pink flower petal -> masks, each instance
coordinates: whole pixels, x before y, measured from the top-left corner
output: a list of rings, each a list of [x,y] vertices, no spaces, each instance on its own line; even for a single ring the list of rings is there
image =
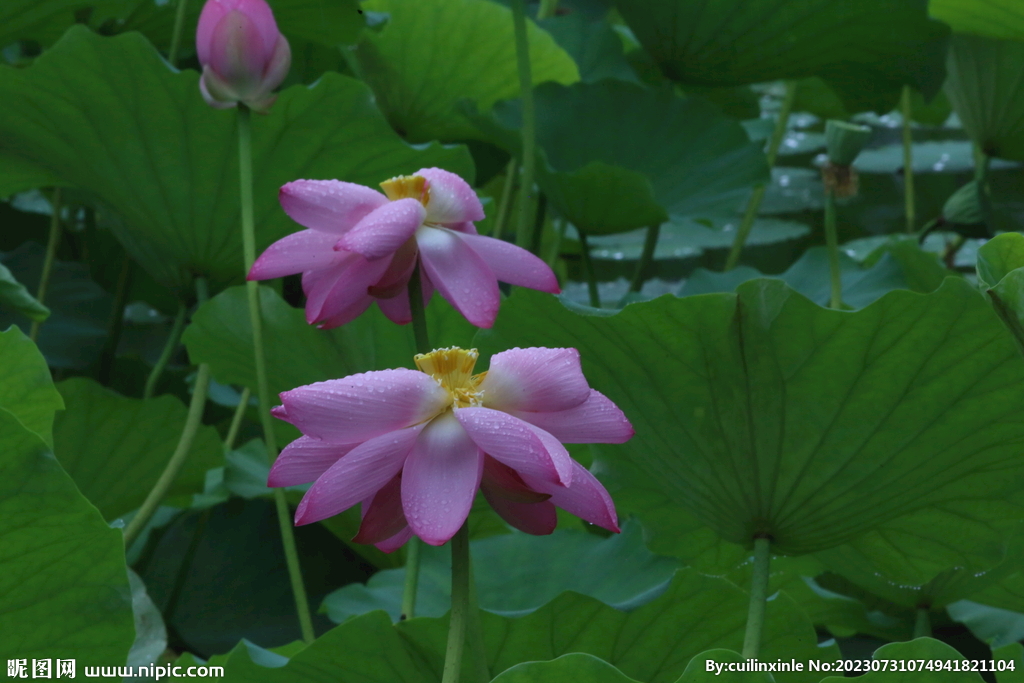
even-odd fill
[[[536,503],[550,499],[550,494],[536,492],[528,487],[520,475],[513,469],[488,455],[484,456],[484,469],[481,482],[481,490],[490,490],[491,494],[516,502],[525,503]]]
[[[354,448],[356,444],[345,445],[323,441],[307,436],[302,436],[285,447],[278,456],[270,470],[267,485],[271,487],[293,486],[313,482],[342,457]]]
[[[284,392],[280,396],[286,408],[288,420],[305,434],[323,440],[341,444],[356,443],[423,422],[435,416],[450,403],[449,395],[434,379],[424,373],[408,369],[393,369],[363,373],[304,386]]]
[[[302,280],[303,289],[307,297],[305,309],[306,319],[310,324],[323,317],[321,313],[328,295],[332,292],[339,279],[343,277],[348,269],[360,258],[358,255],[345,252],[333,252],[340,258],[337,262],[323,269],[303,273]]]
[[[516,348],[493,355],[488,372],[479,387],[483,394],[483,406],[507,412],[520,411],[560,411],[578,406],[587,400],[590,394],[590,388],[582,372],[578,350],[571,348]]]
[[[568,487],[560,487],[536,478],[524,477],[524,481],[533,489],[551,494],[550,502],[559,507],[589,522],[617,533],[621,532],[617,524],[617,517],[613,501],[604,487],[588,470],[573,460],[574,469],[572,484]]]
[[[476,445],[493,458],[522,474],[536,477],[555,483],[568,484],[572,475],[572,461],[562,444],[545,433],[546,439],[541,436],[542,431],[515,417],[496,410],[470,407],[453,411],[455,416]]]
[[[296,526],[323,520],[337,514],[374,494],[387,484],[390,479],[400,472],[423,427],[417,426],[390,432],[371,439],[353,449],[321,475],[305,494],[297,509],[295,519]]]
[[[358,543],[371,544],[385,542],[408,527],[402,507],[401,494],[401,472],[394,477],[370,499],[363,502],[362,521],[357,534],[351,541]]]
[[[514,285],[556,294],[561,292],[556,276],[544,261],[526,250],[502,240],[473,234],[462,234],[462,240],[485,261],[498,280]]]
[[[457,234],[449,230],[424,227],[418,230],[416,234],[423,270],[441,293],[469,322],[478,327],[489,328],[493,325],[500,303],[500,298],[496,277],[483,260]]]
[[[307,229],[287,236],[270,245],[256,260],[248,275],[248,280],[265,280],[315,270],[323,269],[336,264],[345,258],[345,254],[339,254],[333,250],[334,236],[325,233]]]
[[[483,455],[455,417],[449,411],[428,423],[405,463],[402,482],[402,499],[406,517],[413,532],[428,544],[441,545],[455,535],[467,518],[482,476]]]
[[[210,60],[214,30],[224,16],[234,8],[234,3],[229,0],[208,0],[204,5],[200,14],[197,25],[196,42],[197,57],[202,65],[206,65]]]
[[[364,313],[374,301],[373,297],[368,295],[361,297],[345,308],[335,312],[331,316],[324,318],[315,324],[317,328],[323,330],[329,330],[346,324],[354,320]]]
[[[552,533],[558,524],[556,506],[548,501],[529,503],[518,502],[494,495],[484,485],[483,492],[488,502],[498,515],[509,524],[520,531],[535,535],[547,535]]]
[[[199,86],[202,97],[207,104],[215,108],[222,109],[237,107],[238,96],[229,85],[217,76],[209,66],[204,66],[199,82]]]
[[[389,553],[394,552],[412,538],[413,534],[412,530],[408,526],[394,536],[382,542],[374,544],[381,552]]]
[[[591,389],[589,398],[583,403],[567,410],[555,412],[540,412],[510,411],[513,415],[548,432],[563,443],[610,443],[617,444],[627,442],[635,433],[630,423],[623,413],[612,401],[596,390]]]
[[[376,209],[361,220],[338,241],[334,249],[341,249],[357,253],[370,260],[380,259],[384,256],[393,254],[414,235],[418,227],[422,224],[426,213],[422,205],[417,199],[406,198],[390,202]]]
[[[437,168],[418,170],[415,175],[427,178],[429,191],[429,200],[426,207],[426,221],[443,224],[483,220],[484,211],[477,195],[465,180],[453,173]]]
[[[369,293],[376,298],[383,299],[393,298],[405,290],[416,265],[418,253],[415,238],[410,238],[395,252],[387,269],[376,283],[369,289]]]
[[[275,45],[265,69],[260,89],[262,93],[268,93],[280,85],[289,72],[291,64],[291,54],[290,45],[285,36],[279,34]]]
[[[222,16],[214,28],[209,48],[209,60],[207,65],[238,94],[241,100],[258,91],[266,62],[265,52],[273,48],[273,43],[266,45],[258,27],[249,16],[235,9]]]
[[[407,286],[396,296],[385,299],[377,298],[376,302],[381,310],[388,319],[397,324],[402,325],[410,323],[412,319],[408,290]],[[434,292],[434,287],[425,274],[421,273],[423,302],[424,309],[426,309]]]
[[[287,215],[304,227],[341,236],[372,211],[388,202],[384,195],[364,186],[336,180],[296,180],[281,187],[278,199]]]
[[[385,258],[369,261],[357,255],[354,259],[347,261],[345,266],[335,280],[333,285],[324,298],[317,316],[312,320],[308,320],[309,304],[315,298],[311,295],[307,302],[307,321],[311,323],[321,323],[338,316],[355,305],[361,304],[363,311],[370,303],[368,290],[381,276],[389,266],[390,258]]]

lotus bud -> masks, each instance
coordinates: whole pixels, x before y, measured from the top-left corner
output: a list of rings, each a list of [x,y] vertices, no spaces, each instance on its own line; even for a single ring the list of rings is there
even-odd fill
[[[823,180],[826,191],[838,198],[848,198],[856,195],[858,188],[858,177],[852,166],[853,162],[868,142],[873,133],[870,127],[829,119],[826,123],[826,147],[828,162],[822,170]]]
[[[199,88],[207,103],[216,108],[232,108],[240,102],[257,111],[266,111],[277,97],[271,92],[284,80],[292,61],[289,42],[278,30],[272,11],[264,0],[207,0],[199,18],[196,39],[198,57],[203,69]]]

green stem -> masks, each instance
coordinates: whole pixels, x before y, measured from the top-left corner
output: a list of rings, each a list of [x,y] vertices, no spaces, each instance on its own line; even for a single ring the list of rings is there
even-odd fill
[[[108,326],[108,334],[101,355],[97,378],[100,383],[107,384],[110,378],[123,326],[125,308],[130,287],[132,272],[132,261],[126,251],[123,257],[122,265],[115,291]]]
[[[578,232],[581,249],[581,255],[587,280],[590,305],[595,308],[600,308],[601,305],[594,266],[591,256],[588,241],[586,236],[583,232]]]
[[[125,530],[124,535],[125,546],[130,547],[149,521],[175,480],[188,455],[202,421],[202,416],[205,408],[210,376],[209,365],[200,363],[188,411],[187,418],[176,448],[162,474]],[[207,297],[205,278],[197,278],[196,285],[200,301],[205,301]]]
[[[557,10],[558,0],[540,0],[540,5],[538,10],[537,19],[539,20],[554,16]]]
[[[930,618],[929,609],[925,607],[919,607],[916,612],[916,616],[913,637],[915,639],[923,637],[931,637],[932,633]]]
[[[543,233],[543,229],[546,217],[547,197],[542,191],[538,198],[534,223],[532,231],[529,249],[532,253],[539,256]]]
[[[758,657],[763,629],[769,579],[770,563],[770,542],[768,538],[759,537],[754,540],[754,557],[753,572],[751,584],[748,617],[742,651],[742,656],[747,659],[753,659]]]
[[[556,226],[555,233],[555,238],[546,261],[548,267],[554,269],[555,264],[560,255],[560,249],[563,242],[567,223],[562,219],[555,219]]]
[[[768,183],[755,188],[746,208],[743,218],[727,259],[724,270],[730,270],[737,265],[756,218],[767,188]],[[788,122],[795,98],[797,86],[796,81],[787,81],[785,94],[766,153],[767,166],[770,172],[775,163],[780,145],[788,127]]]
[[[842,309],[842,289],[837,228],[836,207],[834,193],[826,190],[824,224],[830,273],[830,308],[837,309]]]
[[[147,399],[153,396],[158,382],[165,368],[178,346],[185,320],[187,309],[185,303],[181,302],[170,332],[160,356],[148,377],[144,389],[143,398]]]
[[[171,65],[177,67],[177,54],[180,46],[181,36],[183,32],[184,23],[186,14],[187,0],[178,0],[175,17],[171,42],[168,54],[168,60]]]
[[[417,262],[409,282],[408,290],[415,344],[417,353],[423,354],[431,352],[426,318],[422,296],[422,281],[420,272],[420,264]],[[405,620],[415,616],[415,609],[418,587],[418,581],[420,569],[420,539],[414,535],[406,545],[406,573],[403,591],[400,619]]]
[[[496,238],[501,239],[503,234],[509,211],[518,168],[515,157],[510,160],[506,170],[506,175],[495,221],[492,227],[491,236]]]
[[[253,200],[251,114],[248,107],[240,103],[237,108],[239,147],[240,192],[244,261],[246,274],[250,271],[255,260],[255,238]],[[247,287],[249,314],[252,332],[259,404],[258,409],[267,450],[271,463],[278,455],[273,420],[270,414],[271,401],[266,369],[259,287],[257,282],[251,280],[246,283]],[[303,640],[307,643],[313,642],[315,638],[308,602],[299,564],[290,513],[283,489],[276,488],[274,494],[284,550]]]
[[[901,101],[903,157],[906,230],[912,235],[915,231],[916,217],[912,138],[912,120],[911,87],[904,85]]]
[[[629,291],[634,292],[640,292],[651,266],[660,232],[660,224],[653,224],[647,228],[643,250],[634,275]]]
[[[469,604],[470,583],[469,578],[470,565],[468,521],[460,529],[452,539],[451,543],[452,559],[452,575],[451,598],[452,602],[448,638],[442,679],[442,683],[458,683],[460,677],[463,651],[466,637],[466,623]]]
[[[51,206],[52,213],[45,257],[36,296],[40,304],[45,304],[45,298],[58,244],[60,240],[61,232],[60,218],[61,208],[61,188],[55,188],[52,195]],[[33,342],[37,341],[41,321],[32,321],[29,337]]]
[[[471,651],[476,678],[479,683],[488,683],[492,678],[488,663],[486,649],[483,637],[483,632],[478,604],[478,600],[472,564],[472,557],[470,552],[469,565],[469,601],[466,627],[468,632],[467,637]]]
[[[525,248],[529,242],[529,214],[528,209],[530,197],[533,187],[535,156],[535,115],[531,69],[528,42],[524,0],[511,0],[520,91],[522,103],[522,167],[518,200],[519,212],[517,219],[516,244]]]
[[[242,422],[251,397],[251,392],[248,387],[244,387],[241,393],[238,405],[233,415],[228,432],[224,441],[224,449],[226,453],[233,450],[240,428]]]
[[[977,187],[979,203],[981,207],[984,221],[986,225],[991,227],[991,195],[989,185],[989,174],[991,162],[991,157],[983,151],[977,145],[974,149],[975,169],[975,179]]]

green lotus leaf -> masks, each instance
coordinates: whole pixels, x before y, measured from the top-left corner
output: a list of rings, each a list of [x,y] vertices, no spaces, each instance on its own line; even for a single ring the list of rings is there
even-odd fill
[[[0,384],[0,413],[6,413],[49,446],[53,446],[53,434],[54,412],[64,408],[64,402],[54,386],[46,362],[35,344],[16,327],[0,332],[0,354],[3,380]]]
[[[679,98],[669,90],[653,90],[625,82],[605,80],[599,83],[580,83],[567,87],[546,83],[535,90],[538,146],[542,152],[538,169],[538,183],[558,210],[581,231],[590,234],[622,232],[677,218],[732,212],[751,186],[769,179],[760,143],[751,142],[741,124],[723,115],[716,106],[698,97]],[[519,100],[499,103],[490,117],[476,115],[474,119],[493,141],[518,154],[521,111]]]
[[[238,189],[235,112],[210,109],[200,96],[195,71],[174,72],[142,36],[132,33],[109,39],[77,26],[26,69],[0,69],[0,99],[7,103],[0,111],[0,151],[26,159],[95,196],[122,219],[110,227],[131,254],[161,283],[190,297],[194,275],[207,275],[214,290],[243,277]],[[440,166],[472,178],[472,163],[465,148],[411,147],[396,137],[374,105],[371,91],[353,79],[329,73],[312,87],[295,86],[282,93],[269,115],[253,117],[255,219],[258,250],[298,228],[277,205],[277,190],[282,184],[300,178],[335,178],[370,185],[424,166]]]
[[[950,41],[947,65],[948,75],[945,91],[969,136],[988,156],[1024,162],[1024,91],[1019,87],[1020,65],[1024,59],[1024,42],[986,38],[968,35],[954,35]]]
[[[570,680],[576,683],[638,683],[608,663],[591,655],[578,653],[564,655],[556,659],[544,662],[525,662],[506,670],[493,679],[493,683],[562,683]]]
[[[360,76],[374,91],[378,103],[395,130],[411,141],[479,139],[478,131],[456,111],[455,105],[462,98],[468,98],[485,112],[498,100],[519,96],[519,87],[512,18],[508,8],[488,0],[419,0],[415,3],[392,0],[370,0],[361,6],[366,10],[389,13],[388,24],[378,33],[366,32],[355,49],[355,65]],[[579,72],[573,60],[550,36],[528,20],[527,33],[533,83],[538,84],[547,81],[569,84],[579,80]]]
[[[718,0],[696,3],[685,0],[617,0],[617,7],[633,32],[669,77],[684,84],[733,85],[820,76],[839,94],[849,111],[875,110],[883,114],[894,107],[904,84],[911,84],[931,98],[943,83],[942,63],[948,27],[927,17],[927,0],[863,0],[838,6],[830,0]]]
[[[870,671],[859,678],[866,683],[980,683],[984,680],[979,673],[971,671],[955,671],[924,669],[927,664],[933,667],[936,662],[944,663],[948,661],[959,662],[964,660],[964,656],[951,646],[932,638],[918,638],[908,642],[890,643],[875,651],[872,659],[880,662],[877,670],[872,666]],[[820,683],[843,683],[847,680],[840,675],[823,678]],[[912,661],[916,667],[915,671],[901,671],[901,667],[910,668]],[[881,668],[884,662],[890,663],[887,669]]]
[[[1024,7],[1015,0],[929,0],[929,13],[935,18],[949,24],[955,33],[966,33],[990,38],[1024,40]]]
[[[138,507],[162,473],[175,449],[186,420],[187,409],[177,397],[166,395],[144,400],[125,397],[86,378],[73,378],[60,383],[58,387],[67,408],[57,417],[54,427],[55,451],[60,462],[82,492],[100,511],[105,519],[112,520]],[[198,493],[202,491],[206,470],[223,464],[223,452],[219,435],[213,427],[201,426],[183,468],[169,491],[170,495]]]
[[[515,346],[577,347],[589,382],[616,402],[631,420],[638,435],[624,445],[598,451],[602,458],[627,460],[648,478],[651,485],[730,542],[748,546],[757,534],[769,534],[778,553],[796,555],[834,547],[929,506],[957,501],[997,500],[1019,489],[1024,468],[1018,456],[1024,428],[1013,416],[1014,406],[1024,399],[1024,367],[1011,340],[980,295],[962,280],[950,279],[929,296],[897,290],[856,313],[822,309],[776,280],[756,280],[742,284],[736,293],[677,298],[669,296],[628,306],[614,315],[591,316],[567,310],[556,300],[519,290],[504,304],[494,329],[478,333],[477,344],[485,354]]]
[[[50,314],[50,309],[39,302],[35,297],[30,294],[24,285],[20,283],[6,266],[0,264],[0,307],[16,311],[37,322],[43,322]]]
[[[678,679],[677,683],[709,683],[713,681],[724,683],[774,683],[775,679],[768,672],[750,672],[721,670],[711,667],[716,664],[722,665],[739,664],[748,661],[736,651],[724,649],[713,649],[698,654],[691,660],[682,676]]]

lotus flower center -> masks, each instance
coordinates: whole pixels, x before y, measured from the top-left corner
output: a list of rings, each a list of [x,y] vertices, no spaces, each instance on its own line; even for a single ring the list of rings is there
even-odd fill
[[[475,349],[466,350],[456,347],[438,349],[426,354],[418,354],[413,358],[418,369],[434,378],[450,395],[452,408],[478,407],[482,405],[483,393],[478,387],[486,375],[486,372],[473,375],[473,370],[480,353]]]
[[[425,208],[430,200],[430,192],[426,177],[415,176],[396,176],[380,184],[387,198],[392,201],[407,198],[417,199]]]

